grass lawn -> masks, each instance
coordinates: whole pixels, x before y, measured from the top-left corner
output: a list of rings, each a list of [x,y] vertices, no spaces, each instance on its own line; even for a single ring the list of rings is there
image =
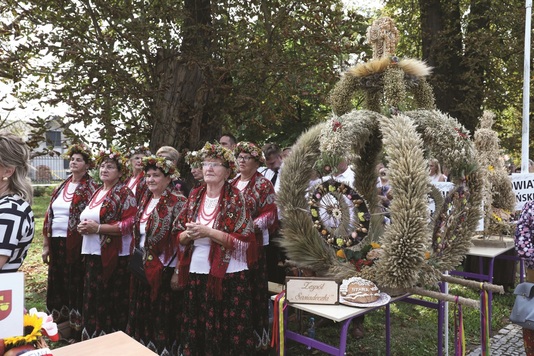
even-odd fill
[[[400,302],[391,305],[391,353],[398,356],[413,355],[437,355],[437,310]],[[45,306],[47,275],[47,267],[41,261],[42,237],[42,228],[44,213],[49,202],[49,195],[34,198],[33,208],[36,219],[36,234],[26,259],[21,270],[25,272],[26,294],[26,308],[35,307],[39,310],[46,310]],[[385,355],[385,314],[384,309],[380,309],[365,316],[365,338],[358,340],[349,337],[347,348],[347,355]],[[502,295],[494,294],[493,303],[492,332],[496,333],[509,322],[508,318],[514,301],[513,293],[509,292]],[[463,307],[465,332],[469,351],[475,349],[480,343],[480,316],[479,311],[472,308]],[[328,324],[317,328],[316,332],[317,338],[338,346],[340,325]],[[454,305],[449,305],[449,353],[454,355]],[[465,287],[450,286],[450,293],[478,300],[478,293]],[[318,354],[318,351],[309,351],[303,346],[288,342],[288,355],[303,355]],[[308,316],[304,314],[302,320],[306,321]],[[292,325],[292,330],[296,330],[297,325]]]

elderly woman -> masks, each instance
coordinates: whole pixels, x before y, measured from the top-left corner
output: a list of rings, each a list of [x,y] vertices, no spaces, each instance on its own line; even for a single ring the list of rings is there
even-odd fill
[[[81,255],[82,235],[76,230],[80,222],[80,215],[87,205],[98,186],[89,175],[88,171],[93,163],[91,153],[88,147],[82,144],[74,144],[65,152],[65,157],[69,159],[69,168],[72,174],[55,189],[51,196],[50,203],[46,212],[43,227],[43,245],[42,256],[43,262],[48,264],[48,276],[46,306],[53,316],[56,322],[70,320],[72,327],[79,330],[81,326],[81,312],[83,296],[83,282],[84,270]]]
[[[165,158],[169,160],[178,168],[178,163],[180,159],[180,153],[176,149],[171,146],[162,146],[156,151],[156,156]],[[174,178],[173,183],[176,189],[180,190],[184,196],[188,197],[190,190],[186,183],[180,178]]]
[[[130,169],[130,177],[126,179],[126,183],[128,187],[134,194],[136,197],[138,203],[141,199],[146,188],[143,169],[142,162],[143,157],[149,156],[151,154],[147,146],[137,146],[129,151],[128,160],[128,165]]]
[[[186,163],[190,166],[190,170],[193,177],[195,183],[193,188],[198,188],[203,182],[202,161],[198,151],[191,151],[186,154],[185,159]]]
[[[534,201],[530,201],[525,204],[518,219],[515,234],[515,246],[518,256],[524,259],[526,268],[526,282],[534,283]],[[523,336],[525,351],[527,356],[534,356],[534,330],[523,328]]]
[[[136,217],[134,230],[135,246],[144,250],[144,268],[148,283],[137,278],[132,278],[129,315],[127,333],[162,356],[173,354],[172,349],[177,350],[177,315],[181,315],[182,298],[180,292],[171,290],[171,279],[177,288],[178,276],[174,271],[177,264],[177,247],[175,237],[172,233],[172,225],[186,201],[185,197],[173,187],[172,180],[178,176],[175,166],[172,162],[162,157],[151,156],[143,158],[142,162],[144,169],[146,185],[148,189],[141,200]]]
[[[231,151],[217,144],[207,143],[199,153],[203,160],[203,174],[205,184],[192,191],[187,203],[175,222],[178,240],[182,246],[181,257],[179,263],[179,286],[185,287],[184,296],[182,335],[181,339],[184,355],[245,355],[254,353],[252,284],[249,267],[257,263],[257,251],[252,222],[245,199],[241,193],[228,182],[234,173],[235,160]]]
[[[96,159],[96,163],[99,168],[100,178],[103,184],[94,194],[89,203],[80,216],[81,221],[77,228],[83,236],[81,252],[85,259],[84,292],[82,315],[82,340],[97,337],[104,334],[120,330],[125,330],[127,322],[129,295],[130,274],[127,269],[132,241],[132,228],[137,208],[135,197],[130,189],[123,183],[122,178],[127,171],[126,158],[114,148],[106,150],[101,150]]]
[[[277,224],[277,208],[275,202],[275,191],[272,183],[258,172],[258,168],[266,162],[261,148],[250,142],[239,142],[234,150],[238,165],[239,176],[231,183],[245,195],[254,224],[256,249],[258,249],[258,263],[251,268],[251,275],[254,301],[253,308],[253,315],[255,342],[258,349],[267,349],[269,345],[269,327],[268,310],[269,306],[267,264],[264,246],[269,245],[269,232],[273,233]],[[277,267],[277,261],[274,257],[271,262]]]
[[[29,160],[30,156],[28,147],[20,138],[10,133],[0,132],[0,273],[17,272],[27,254],[28,249],[34,235],[34,217],[31,207],[33,192],[31,184],[27,177],[30,165]]]

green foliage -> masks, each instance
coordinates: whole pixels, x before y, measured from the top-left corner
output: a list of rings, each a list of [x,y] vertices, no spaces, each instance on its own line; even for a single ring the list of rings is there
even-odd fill
[[[512,155],[517,154],[520,149],[521,133],[521,109],[523,74],[524,20],[525,14],[524,1],[515,0],[503,2],[495,1],[470,1],[462,0],[450,2],[393,0],[387,1],[383,12],[394,18],[402,37],[397,49],[400,57],[422,58],[435,68],[430,80],[436,92],[437,106],[456,118],[473,133],[483,109],[496,113],[496,129],[499,133],[502,147]],[[422,40],[422,27],[432,23],[432,28],[437,30],[431,36],[428,43]]]
[[[368,49],[361,44],[368,20],[355,13],[343,11],[339,0],[310,0],[295,2],[257,1],[230,1],[202,8],[203,1],[190,2],[201,9],[188,18],[187,2],[166,0],[151,2],[136,0],[128,2],[99,0],[91,2],[36,0],[19,1],[7,0],[0,10],[0,16],[8,20],[5,31],[0,32],[1,62],[0,76],[14,83],[14,94],[23,102],[34,99],[46,105],[66,105],[69,112],[61,119],[67,134],[90,138],[72,127],[76,123],[98,134],[93,143],[106,146],[113,144],[134,145],[150,141],[158,130],[174,130],[189,131],[194,119],[191,113],[166,111],[154,106],[160,102],[169,102],[189,88],[179,84],[169,87],[162,74],[178,60],[183,65],[194,63],[200,67],[210,89],[207,101],[194,97],[194,105],[204,106],[214,121],[212,126],[235,132],[239,137],[258,141],[275,140],[284,145],[291,144],[303,130],[323,118],[328,110],[325,99],[350,55],[363,59]],[[49,119],[35,117],[33,123],[37,138],[42,136],[44,124]],[[173,128],[153,126],[163,116],[168,116],[175,123]],[[188,142],[179,142],[180,148],[198,145],[188,134]],[[155,142],[158,146],[170,142]],[[192,17],[201,18],[196,24]],[[12,38],[21,40],[14,45]],[[47,84],[39,87],[38,80]],[[47,62],[39,61],[46,56]],[[198,31],[207,36],[198,36]]]

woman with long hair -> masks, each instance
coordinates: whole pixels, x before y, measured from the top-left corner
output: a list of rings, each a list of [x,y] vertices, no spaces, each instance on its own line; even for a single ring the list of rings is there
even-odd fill
[[[33,238],[35,229],[34,216],[31,207],[33,191],[28,175],[30,164],[30,155],[28,147],[22,139],[11,133],[1,132],[0,137],[0,273],[16,272],[22,264],[27,254],[29,246]]]
[[[178,240],[181,245],[181,251],[179,265],[179,285],[184,288],[184,299],[181,341],[184,355],[252,355],[255,351],[252,320],[253,304],[252,290],[249,267],[257,262],[257,251],[252,222],[244,196],[227,181],[235,174],[235,160],[233,152],[217,144],[206,143],[200,153],[202,160],[204,184],[192,191],[184,208],[175,222]]]
[[[130,273],[127,268],[132,240],[132,228],[137,208],[136,199],[132,192],[123,182],[124,177],[127,170],[125,157],[117,150],[113,148],[100,151],[95,160],[99,168],[100,178],[103,184],[93,195],[87,206],[81,214],[81,221],[77,228],[83,236],[81,252],[85,260],[84,291],[82,314],[82,341],[120,330],[124,331],[127,323],[129,296]]]
[[[93,163],[92,155],[88,147],[83,144],[74,144],[68,148],[65,157],[69,159],[69,168],[72,174],[54,190],[51,196],[50,203],[46,212],[43,227],[43,243],[42,258],[43,262],[48,264],[48,272],[46,305],[49,312],[54,316],[54,321],[58,323],[69,320],[73,329],[80,330],[81,326],[81,312],[83,296],[83,279],[84,271],[81,254],[82,235],[76,230],[80,222],[80,215],[87,205],[98,186],[90,176],[88,172]]]

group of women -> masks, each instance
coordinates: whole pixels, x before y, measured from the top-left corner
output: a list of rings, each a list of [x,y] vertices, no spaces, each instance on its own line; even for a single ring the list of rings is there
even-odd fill
[[[263,248],[268,242],[269,230],[276,228],[277,218],[273,184],[256,172],[259,165],[265,162],[262,151],[257,145],[248,142],[239,144],[235,153],[217,144],[206,143],[204,148],[185,157],[195,174],[196,186],[186,198],[183,182],[179,180],[172,147],[158,150],[157,155],[152,155],[145,148],[135,148],[126,155],[115,149],[102,150],[95,158],[101,184],[97,184],[88,173],[92,164],[90,151],[85,145],[74,145],[67,151],[72,175],[54,191],[46,216],[44,229],[43,261],[49,264],[47,306],[58,321],[70,320],[72,326],[80,332],[79,339],[89,339],[121,329],[160,355],[236,355],[253,354],[269,348],[267,278]],[[135,248],[141,249],[146,279],[136,278],[128,269]]]

